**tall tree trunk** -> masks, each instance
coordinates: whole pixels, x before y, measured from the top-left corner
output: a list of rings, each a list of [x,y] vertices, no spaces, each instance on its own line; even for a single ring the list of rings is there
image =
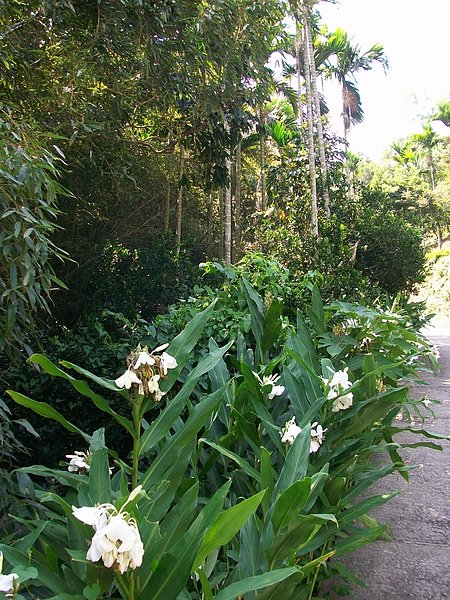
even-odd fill
[[[314,131],[313,124],[313,113],[312,100],[311,83],[310,64],[308,46],[304,35],[303,52],[303,58],[305,73],[305,80],[307,107],[308,139],[308,149],[309,165],[310,183],[311,205],[311,226],[313,235],[318,238],[318,221],[317,198],[316,176],[315,159]],[[303,17],[303,23],[306,23],[306,17]]]
[[[259,192],[260,190],[259,199],[259,206],[257,206],[257,210],[264,211],[266,206],[266,176],[265,172],[266,168],[266,151],[265,128],[265,118],[262,107],[259,114],[260,118],[260,169]]]
[[[170,175],[170,170],[167,175],[166,186],[166,190],[164,204],[164,215],[163,230],[164,234],[167,234],[169,229],[170,213],[171,186]]]
[[[231,264],[232,229],[232,208],[231,177],[231,159],[227,157],[226,164],[226,169],[229,176],[229,180],[224,192],[224,263]]]
[[[219,248],[219,259],[222,260],[224,256],[224,197],[224,188],[222,187],[219,194],[219,227],[218,238],[220,243]]]
[[[241,180],[242,164],[241,141],[240,135],[236,148],[235,161],[235,203],[234,201],[235,208],[235,251],[234,262],[240,258],[241,254],[242,237],[241,214]]]
[[[323,191],[324,204],[325,214],[328,219],[330,216],[330,200],[327,177],[327,169],[325,152],[324,133],[320,107],[320,102],[317,85],[317,77],[315,65],[315,60],[311,29],[309,20],[310,14],[308,13],[304,21],[305,27],[305,36],[308,47],[308,53],[310,60],[310,72],[312,95],[314,104],[316,121],[318,143],[321,171],[321,179]]]
[[[439,224],[438,223],[436,227],[437,231],[437,244],[439,251],[442,247],[442,230]]]
[[[183,203],[183,177],[184,173],[185,153],[184,147],[181,145],[180,149],[179,168],[179,188],[177,197],[176,212],[176,222],[175,239],[176,249],[177,255],[179,255],[181,244],[182,213]]]
[[[209,195],[208,204],[208,220],[207,239],[207,243],[208,251],[210,254],[212,241],[213,231],[213,222],[214,200],[214,190],[211,188]]]
[[[302,91],[301,62],[302,40],[302,29],[298,19],[296,19],[296,38],[295,42],[296,60],[297,89],[298,98],[297,99],[297,125],[300,130],[303,126],[304,121],[303,114]]]
[[[349,187],[348,190],[348,199],[351,200],[355,197],[353,182],[351,176],[348,158],[347,154],[349,146],[348,143],[348,136],[350,128],[350,117],[346,114],[345,109],[348,103],[347,94],[344,84],[342,84],[342,94],[343,110],[342,117],[343,115],[344,135],[345,146],[344,167],[347,182]]]
[[[435,181],[435,169],[433,156],[431,148],[430,148],[428,152],[429,158],[430,177],[431,181],[431,186],[433,190],[434,190],[436,186]]]

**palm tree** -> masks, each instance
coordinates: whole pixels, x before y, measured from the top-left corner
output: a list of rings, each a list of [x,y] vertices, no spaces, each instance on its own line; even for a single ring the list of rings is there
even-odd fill
[[[382,44],[375,44],[363,54],[359,45],[354,45],[346,32],[341,29],[337,29],[331,36],[338,49],[334,56],[334,60],[329,61],[330,71],[337,77],[342,89],[342,112],[344,127],[344,137],[347,142],[348,135],[351,125],[362,122],[364,115],[359,91],[357,85],[355,76],[359,71],[363,70],[367,71],[372,69],[376,61],[383,66],[385,71],[388,67],[388,63]]]
[[[438,103],[436,112],[432,115],[432,119],[441,121],[445,125],[450,128],[450,101],[442,101]]]

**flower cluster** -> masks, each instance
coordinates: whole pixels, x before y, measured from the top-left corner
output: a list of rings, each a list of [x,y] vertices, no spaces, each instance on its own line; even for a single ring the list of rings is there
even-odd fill
[[[264,376],[261,378],[258,374],[254,372],[254,374],[258,380],[262,388],[263,387],[270,386],[270,390],[268,393],[268,399],[271,400],[276,396],[282,395],[286,387],[280,385],[276,385],[276,384],[280,378],[280,375],[273,374],[273,375]]]
[[[66,455],[66,458],[69,458],[70,460],[68,467],[68,471],[73,472],[77,472],[81,474],[86,474],[89,472],[90,468],[91,453],[89,451],[85,452],[79,451],[74,451],[74,454],[70,455]]]
[[[105,567],[112,568],[122,574],[129,569],[135,569],[143,563],[144,548],[135,519],[122,509],[139,494],[142,486],[138,486],[130,495],[128,500],[119,512],[112,504],[103,504],[93,507],[72,507],[73,515],[79,520],[93,527],[95,533],[92,539],[91,544],[86,556],[89,561],[96,562],[102,560]]]
[[[116,387],[130,389],[135,386],[139,395],[152,396],[154,401],[159,402],[162,398],[164,394],[159,387],[159,381],[166,378],[169,369],[175,369],[178,365],[176,359],[164,351],[170,344],[164,344],[149,352],[147,347],[142,348],[139,346],[136,351],[131,353],[127,359],[128,370],[120,377],[115,380]],[[159,352],[163,352],[160,354],[155,354]]]
[[[8,575],[2,575],[3,563],[3,554],[4,553],[0,552],[0,592],[4,593],[8,597],[13,597],[17,592],[19,587],[18,582],[19,577],[17,573],[12,573]]]
[[[347,370],[348,372],[348,366],[342,371],[336,371],[333,375],[331,379],[323,379],[325,385],[328,388],[327,399],[333,399],[334,401],[332,405],[332,412],[336,412],[340,410],[344,410],[350,407],[353,402],[353,392],[344,393],[353,385],[349,380]]]
[[[299,435],[302,430],[295,422],[295,416],[286,423],[284,427],[280,432],[282,442],[292,445],[297,436]],[[314,453],[318,451],[324,439],[324,435],[326,431],[318,422],[314,422],[311,426],[310,436],[311,434],[310,453]]]

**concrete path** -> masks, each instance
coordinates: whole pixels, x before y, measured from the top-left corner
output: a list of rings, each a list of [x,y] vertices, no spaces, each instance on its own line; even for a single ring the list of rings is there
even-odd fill
[[[450,443],[443,441],[444,452],[424,448],[407,449],[402,452],[405,463],[420,466],[411,472],[409,484],[396,474],[386,477],[371,488],[371,495],[401,490],[401,494],[372,513],[381,522],[390,524],[393,541],[378,541],[367,546],[345,558],[345,564],[367,584],[367,588],[356,588],[352,596],[355,600],[439,600],[450,599]],[[425,376],[430,385],[414,389],[414,397],[421,398],[426,395],[430,398],[440,400],[442,404],[432,406],[437,419],[427,419],[423,426],[430,431],[450,435],[450,328],[436,328],[425,333],[439,347],[441,368],[439,377]],[[405,434],[403,441],[420,441],[419,435]]]

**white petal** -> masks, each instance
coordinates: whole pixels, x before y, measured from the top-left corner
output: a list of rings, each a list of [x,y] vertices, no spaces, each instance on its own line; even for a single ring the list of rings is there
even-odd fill
[[[272,388],[271,392],[268,395],[268,399],[272,400],[275,396],[281,396],[283,393],[285,389],[285,387],[284,386],[280,386],[274,385]]]
[[[105,536],[110,540],[114,542],[121,540],[122,542],[130,538],[130,527],[121,514],[119,514],[114,516],[110,519],[108,524],[101,529],[101,533]]]
[[[18,579],[19,577],[16,573],[12,573],[8,575],[0,575],[0,592],[4,592],[6,593],[12,590],[14,586],[14,581]]]
[[[167,374],[167,370],[177,368],[178,364],[175,358],[165,352],[161,355],[161,365],[163,369],[164,374]]]
[[[153,350],[152,354],[156,352],[159,352],[164,350],[169,347],[169,343],[166,343],[159,346]]]
[[[97,522],[98,516],[98,507],[85,507],[77,508],[72,505],[72,510],[73,514],[77,519],[86,524],[93,526]]]
[[[116,387],[130,389],[132,384],[132,383],[141,384],[141,381],[134,372],[127,368],[127,371],[120,377],[115,380]]]
[[[137,369],[142,365],[149,364],[147,365],[152,365],[156,364],[154,359],[151,355],[144,351],[143,351],[141,352],[140,352],[134,368]]]

